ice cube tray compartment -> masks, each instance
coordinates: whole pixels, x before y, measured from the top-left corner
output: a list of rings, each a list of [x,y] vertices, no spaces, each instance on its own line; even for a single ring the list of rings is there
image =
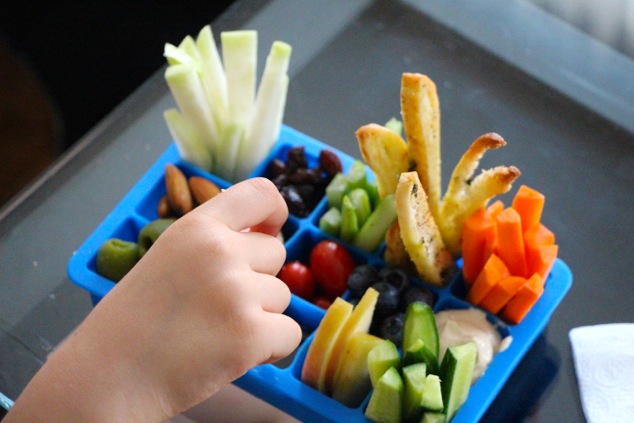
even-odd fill
[[[156,207],[161,196],[165,194],[164,170],[167,163],[176,164],[187,176],[198,175],[210,179],[223,189],[232,185],[225,180],[181,161],[176,146],[172,143],[137,183],[72,256],[68,264],[68,276],[77,285],[89,292],[95,304],[114,287],[114,283],[96,273],[94,263],[99,248],[108,238],[117,237],[128,240],[135,240],[139,230],[147,223],[157,218]],[[233,383],[238,386],[303,421],[329,421],[368,422],[362,413],[370,396],[357,408],[349,408],[326,396],[301,382],[301,368],[309,345],[325,311],[309,302],[293,295],[286,313],[295,319],[309,334],[295,352],[289,365],[284,368],[269,364],[255,367]],[[549,276],[544,294],[519,325],[506,325],[498,318],[487,313],[488,319],[497,326],[503,336],[509,335],[514,339],[508,348],[497,355],[485,373],[471,389],[467,400],[453,420],[457,422],[477,421],[484,413],[524,355],[544,329],[554,311],[572,285],[572,274],[564,262],[558,258]],[[299,260],[307,264],[310,248],[322,239],[337,239],[319,231],[319,218],[328,210],[325,196],[309,215],[303,218],[290,214],[282,230],[287,251],[287,261]],[[285,160],[289,149],[294,146],[304,146],[309,166],[316,167],[321,149],[328,149],[339,155],[345,173],[354,162],[353,158],[288,126],[283,126],[278,141],[267,158],[254,169],[250,176],[269,176],[268,169],[269,163],[276,158]],[[467,292],[459,272],[445,288],[431,288],[436,298],[434,310],[474,307],[464,300]],[[374,254],[369,254],[344,243],[358,264],[369,263],[379,267],[386,266],[381,258],[382,248]],[[368,169],[368,178],[374,178]]]

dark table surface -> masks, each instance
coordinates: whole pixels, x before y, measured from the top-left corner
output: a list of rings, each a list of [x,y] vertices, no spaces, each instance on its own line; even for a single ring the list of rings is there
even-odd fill
[[[285,123],[355,157],[359,157],[354,131],[361,125],[372,122],[382,123],[399,114],[400,77],[403,72],[424,72],[436,82],[441,102],[443,178],[446,184],[454,164],[473,139],[486,132],[498,132],[506,138],[508,146],[487,156],[482,165],[513,164],[522,170],[520,182],[539,189],[548,198],[542,221],[557,234],[561,257],[572,270],[575,282],[543,333],[515,371],[484,419],[494,421],[583,421],[568,333],[575,326],[634,321],[631,303],[634,292],[628,261],[634,244],[632,214],[634,206],[634,61],[527,1],[478,1],[278,1],[238,2],[213,23],[214,32],[241,28],[258,30],[260,46],[268,46],[277,38],[293,45]],[[161,112],[173,104],[160,70],[44,174],[0,211],[0,392],[14,400],[51,351],[92,310],[89,295],[69,281],[66,271],[68,260],[86,238],[171,142]],[[259,60],[262,64],[269,47],[261,47]]]

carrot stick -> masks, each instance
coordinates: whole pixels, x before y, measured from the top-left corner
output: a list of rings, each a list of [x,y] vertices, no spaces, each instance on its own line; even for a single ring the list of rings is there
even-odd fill
[[[504,203],[500,200],[496,200],[494,203],[490,204],[487,208],[487,212],[490,214],[492,218],[495,218],[504,208]]]
[[[545,196],[537,191],[523,184],[519,189],[514,198],[512,204],[512,208],[516,210],[521,217],[522,227],[522,231],[525,231],[539,224],[545,201]]]
[[[519,290],[526,282],[526,278],[519,276],[508,276],[498,281],[490,290],[482,300],[479,305],[494,314],[497,314]]]
[[[526,231],[523,235],[526,257],[526,261],[530,274],[534,263],[539,252],[538,250],[541,245],[551,245],[555,243],[555,237],[553,232],[549,230],[546,226],[541,223]]]
[[[543,245],[538,247],[537,253],[533,260],[531,264],[531,272],[539,273],[545,282],[553,266],[558,254],[558,244],[552,244],[550,245]]]
[[[466,219],[463,225],[462,243],[463,275],[467,287],[471,286],[482,269],[492,251],[491,246],[495,240],[495,224],[486,209],[480,209]]]
[[[509,301],[502,311],[501,317],[509,323],[514,324],[520,323],[521,321],[537,301],[544,291],[544,286],[542,276],[535,272]]]
[[[521,218],[518,212],[512,207],[508,207],[498,214],[496,219],[497,225],[497,230],[495,252],[506,264],[512,275],[525,277],[527,273],[527,267],[521,222]]]
[[[473,304],[478,305],[487,295],[491,290],[500,280],[510,276],[510,273],[507,267],[501,259],[496,254],[491,254],[491,255],[485,264],[482,270],[478,275],[468,292],[467,296],[467,300]]]

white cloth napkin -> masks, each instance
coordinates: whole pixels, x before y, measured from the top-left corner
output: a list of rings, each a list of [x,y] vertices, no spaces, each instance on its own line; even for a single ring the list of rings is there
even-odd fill
[[[570,330],[569,337],[571,342],[575,367],[583,410],[588,423],[618,422],[629,423],[634,422],[634,323],[616,323],[579,327]]]

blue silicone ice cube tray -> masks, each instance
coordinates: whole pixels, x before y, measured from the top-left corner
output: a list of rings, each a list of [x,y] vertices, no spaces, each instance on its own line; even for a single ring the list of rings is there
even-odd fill
[[[100,246],[112,237],[136,242],[138,233],[143,226],[158,217],[156,209],[159,200],[165,193],[164,170],[167,163],[175,164],[188,176],[202,176],[210,179],[223,189],[231,186],[229,182],[184,162],[179,156],[176,146],[172,143],[138,182],[86,240],[69,260],[68,269],[70,279],[88,292],[95,304],[114,287],[114,283],[96,273],[95,259]],[[301,298],[293,296],[285,313],[295,319],[308,334],[286,367],[270,364],[255,367],[233,383],[302,421],[365,422],[364,411],[370,396],[357,408],[347,407],[301,382],[300,378],[302,365],[315,330],[324,315],[324,310]],[[508,325],[495,316],[487,314],[488,320],[497,327],[502,337],[511,336],[512,342],[508,348],[498,353],[485,373],[472,387],[465,403],[454,418],[454,422],[475,422],[482,416],[528,350],[545,328],[552,314],[571,286],[572,274],[564,262],[558,258],[546,282],[544,294],[519,325]],[[319,230],[319,218],[328,210],[325,197],[307,217],[300,218],[291,214],[283,229],[288,260],[307,261],[310,249],[321,240],[330,237]],[[289,149],[294,146],[304,146],[310,168],[316,166],[321,149],[328,149],[339,155],[345,173],[354,162],[353,158],[288,126],[283,126],[278,140],[268,157],[249,176],[266,176],[268,164],[275,158],[285,159]],[[436,296],[435,311],[474,307],[465,300],[466,290],[459,272],[445,288],[430,287]],[[379,267],[385,266],[380,253],[369,254],[347,245],[357,264],[369,263]],[[373,177],[368,169],[368,178]]]

